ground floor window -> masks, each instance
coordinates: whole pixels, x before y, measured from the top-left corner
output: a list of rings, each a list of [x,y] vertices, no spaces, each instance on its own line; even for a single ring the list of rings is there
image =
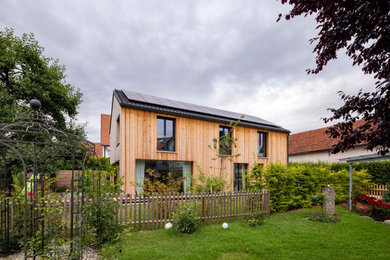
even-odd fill
[[[174,161],[152,160],[136,160],[136,183],[140,185],[136,185],[136,191],[139,195],[142,191],[142,185],[145,178],[150,178],[149,169],[153,171],[159,181],[164,181],[170,172],[172,177],[177,178],[185,177],[185,181],[183,183],[181,191],[189,191],[191,187],[192,162],[188,161]]]
[[[239,191],[245,188],[245,180],[244,178],[247,171],[247,164],[234,163],[234,191]]]

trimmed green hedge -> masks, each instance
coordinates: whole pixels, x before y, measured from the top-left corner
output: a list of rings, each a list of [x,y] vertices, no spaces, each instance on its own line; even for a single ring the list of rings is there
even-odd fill
[[[258,166],[254,166],[251,172],[246,178],[246,189],[261,189],[265,188],[270,190],[271,194],[271,211],[276,212],[284,211],[294,209],[307,207],[311,205],[311,198],[317,196],[322,193],[322,188],[329,185],[335,188],[336,198],[336,203],[344,202],[348,199],[349,189],[349,171],[345,169],[337,171],[332,171],[328,165],[293,164],[288,166],[277,164],[271,164],[264,168]],[[370,176],[365,169],[364,170],[354,171],[354,184],[360,186],[369,183]]]
[[[390,160],[386,160],[382,161],[376,161],[356,163],[353,165],[355,170],[359,171],[362,170],[366,170],[372,177],[371,182],[378,184],[385,184],[390,183]],[[312,167],[324,167],[328,168],[333,171],[349,170],[349,164],[345,163],[331,163],[317,162],[313,163],[312,161],[307,163],[289,163],[289,165],[304,165]]]

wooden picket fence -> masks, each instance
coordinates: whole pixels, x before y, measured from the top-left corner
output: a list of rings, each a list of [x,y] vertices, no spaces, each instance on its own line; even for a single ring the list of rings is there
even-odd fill
[[[167,223],[173,221],[173,214],[180,203],[198,202],[200,206],[200,221],[208,223],[215,223],[226,222],[243,218],[251,212],[258,211],[264,211],[268,217],[270,213],[270,193],[267,189],[261,191],[235,192],[209,193],[168,193],[148,195],[136,195],[130,194],[110,195],[106,195],[106,199],[115,201],[119,204],[114,208],[116,215],[115,222],[141,229],[157,229],[162,227]],[[68,218],[70,213],[69,200],[65,198],[64,203],[64,217]]]
[[[117,202],[113,208],[116,214],[113,222],[124,224],[139,229],[157,229],[162,227],[167,223],[173,221],[173,215],[179,204],[192,202],[199,203],[199,214],[201,222],[210,223],[214,223],[227,222],[243,218],[251,212],[262,211],[266,213],[267,217],[270,215],[270,193],[267,189],[260,191],[231,192],[211,193],[168,193],[148,195],[141,195],[125,194],[115,195],[111,194],[103,196],[105,199]],[[3,231],[8,228],[12,230],[14,222],[14,202],[12,197],[10,201],[7,212],[2,208],[0,216],[0,223],[9,223],[10,226],[6,226],[0,225],[0,229]],[[64,218],[70,219],[70,200],[69,196],[59,197],[62,201],[64,209]],[[9,217],[10,222],[6,221]]]
[[[376,197],[378,199],[382,199],[384,192],[388,191],[388,187],[387,185],[369,184],[363,188],[363,193],[367,194],[368,195]]]

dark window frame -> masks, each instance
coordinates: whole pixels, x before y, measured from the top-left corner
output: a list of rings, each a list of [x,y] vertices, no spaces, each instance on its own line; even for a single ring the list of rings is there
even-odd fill
[[[268,136],[268,132],[258,131],[257,137],[257,154],[259,158],[265,158],[267,157],[267,153],[268,151],[267,147],[268,141],[267,143]],[[260,139],[261,133],[263,137],[263,141],[264,153],[260,153]]]
[[[157,116],[157,120],[162,119],[160,120],[164,120],[164,134],[166,131],[166,121],[172,121],[172,140],[170,141],[173,141],[173,150],[169,150],[169,145],[164,145],[164,149],[159,149],[158,142],[158,137],[156,138],[157,144],[156,142],[157,148],[157,152],[176,152],[176,118],[167,117],[163,116]],[[156,128],[158,134],[158,125],[156,125]]]
[[[233,172],[233,190],[236,191],[240,191],[244,189],[245,188],[244,184],[245,180],[245,174],[247,173],[248,169],[248,164],[246,163],[234,163]],[[245,166],[244,168],[245,168],[243,172],[242,168],[244,167],[241,166]]]
[[[119,146],[120,142],[120,133],[121,135],[120,126],[121,128],[120,123],[120,117],[119,115],[116,121],[116,146]]]
[[[228,136],[229,134],[231,138],[232,136],[232,127],[230,126],[220,125],[219,128],[219,151],[225,148],[222,148],[223,145],[227,145],[226,144],[222,144],[221,139],[222,135],[221,137],[221,128],[229,130],[228,131]],[[222,153],[220,152],[219,155],[227,156],[231,156],[232,154],[232,144],[230,144],[230,149],[227,151],[230,153]]]

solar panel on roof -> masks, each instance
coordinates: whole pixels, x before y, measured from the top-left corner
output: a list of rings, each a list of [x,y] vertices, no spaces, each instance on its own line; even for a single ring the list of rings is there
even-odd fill
[[[133,100],[141,101],[140,98],[139,94],[134,92],[129,91],[125,91],[127,92],[125,93],[128,99]]]
[[[213,115],[221,117],[228,118],[235,120],[240,119],[243,114],[238,113],[204,106],[189,103],[180,101],[157,97],[145,94],[138,93],[130,91],[123,91],[127,98],[130,100],[152,104],[167,107],[195,112],[206,114]],[[272,126],[281,127],[263,119],[254,116],[248,115],[244,115],[243,121]]]

